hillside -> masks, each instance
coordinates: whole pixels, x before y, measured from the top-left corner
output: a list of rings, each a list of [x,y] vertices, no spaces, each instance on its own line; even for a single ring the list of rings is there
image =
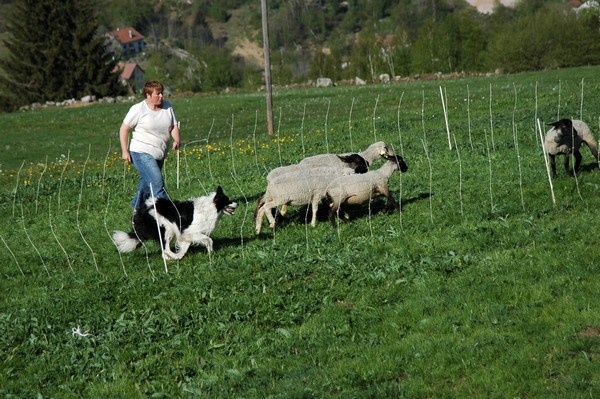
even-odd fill
[[[467,0],[468,3],[476,8],[479,12],[488,14],[493,12],[494,7],[498,3],[508,7],[513,7],[519,0]]]
[[[226,37],[226,47],[231,51],[232,55],[240,57],[248,64],[254,66],[264,68],[264,59],[262,47],[262,31],[253,27],[249,20],[251,12],[251,5],[244,5],[236,9],[230,11],[230,16],[226,22],[218,22],[208,17],[207,22],[214,37],[218,41]]]
[[[509,73],[600,64],[600,33],[596,27],[600,10],[596,7],[579,14],[572,11],[575,4],[566,0],[516,2],[512,0],[500,1],[490,14],[490,0],[461,0],[425,2],[342,2],[334,0],[296,2],[284,1],[270,3],[269,28],[272,79],[274,84],[283,86],[301,84],[326,76],[334,82],[349,82],[358,77],[367,82],[379,82],[382,75],[398,77],[450,74],[477,74],[500,70]],[[257,90],[263,83],[262,75],[263,65],[261,11],[258,2],[246,0],[215,2],[203,0],[153,2],[141,0],[135,4],[113,0],[107,0],[99,11],[100,33],[124,26],[133,26],[146,37],[146,52],[121,61],[138,63],[145,70],[145,79],[159,79],[174,93],[212,93],[232,89]],[[55,100],[61,96],[39,89],[33,92],[45,93],[39,102]],[[20,105],[14,99],[2,109],[17,109]],[[0,99],[11,92],[10,85],[0,89]],[[47,72],[45,66],[38,66],[42,75],[61,71]],[[555,26],[570,26],[568,30],[557,31]],[[3,10],[14,2],[9,0],[2,4]],[[7,55],[0,44],[0,58]],[[0,36],[4,27],[0,14]],[[13,98],[26,98],[20,93]]]

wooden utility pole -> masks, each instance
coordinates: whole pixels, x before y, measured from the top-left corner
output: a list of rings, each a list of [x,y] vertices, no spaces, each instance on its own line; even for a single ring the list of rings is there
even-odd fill
[[[268,32],[268,17],[267,0],[261,0],[262,23],[263,37],[263,43],[264,61],[265,65],[264,69],[266,94],[267,108],[267,112],[268,134],[271,135],[274,133],[273,126],[273,116],[272,93],[271,68],[270,57],[269,37]]]

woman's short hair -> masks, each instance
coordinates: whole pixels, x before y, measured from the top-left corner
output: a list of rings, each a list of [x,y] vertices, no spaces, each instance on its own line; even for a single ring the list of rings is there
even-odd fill
[[[152,95],[157,88],[160,92],[164,91],[164,88],[162,84],[158,81],[154,80],[151,80],[146,82],[143,88],[143,93],[145,97],[148,95]]]

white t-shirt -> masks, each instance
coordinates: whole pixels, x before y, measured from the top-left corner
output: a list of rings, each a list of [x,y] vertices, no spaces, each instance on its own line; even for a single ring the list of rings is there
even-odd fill
[[[158,160],[164,159],[167,154],[171,128],[177,124],[177,121],[171,104],[164,99],[160,110],[156,111],[151,110],[145,100],[133,105],[122,122],[133,129],[133,133],[129,149],[131,152],[148,153]]]

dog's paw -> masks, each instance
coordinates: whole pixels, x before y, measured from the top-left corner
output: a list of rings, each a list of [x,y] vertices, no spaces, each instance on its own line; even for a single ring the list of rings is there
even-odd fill
[[[176,260],[178,259],[177,254],[170,252],[172,253],[166,252],[164,252],[163,255],[163,259],[167,261]]]

